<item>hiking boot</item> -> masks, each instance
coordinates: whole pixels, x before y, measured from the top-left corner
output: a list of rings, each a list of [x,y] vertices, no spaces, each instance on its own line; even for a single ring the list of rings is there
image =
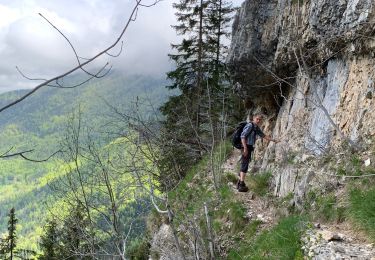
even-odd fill
[[[247,192],[249,190],[244,181],[240,181],[238,185],[238,191],[241,192]]]
[[[240,180],[238,180],[236,186],[237,191],[238,190],[240,185]]]

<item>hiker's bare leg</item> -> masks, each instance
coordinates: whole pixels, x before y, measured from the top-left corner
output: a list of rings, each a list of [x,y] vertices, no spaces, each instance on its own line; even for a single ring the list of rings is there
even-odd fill
[[[244,181],[245,179],[246,173],[245,173],[241,171],[240,174],[240,181]]]

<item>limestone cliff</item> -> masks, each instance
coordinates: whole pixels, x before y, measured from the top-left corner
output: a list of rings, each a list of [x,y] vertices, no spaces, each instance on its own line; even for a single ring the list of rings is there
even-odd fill
[[[341,146],[347,138],[363,147],[370,143],[375,134],[374,92],[375,68],[374,54],[375,46],[375,3],[370,0],[316,0],[312,1],[300,0],[247,0],[242,5],[235,18],[233,26],[233,38],[227,61],[232,69],[235,80],[239,82],[236,90],[245,98],[251,100],[251,110],[263,110],[269,117],[265,125],[266,131],[282,141],[278,144],[261,144],[257,158],[263,169],[271,169],[275,174],[275,195],[284,196],[293,191],[296,195],[296,202],[300,199],[310,182],[318,181],[323,172],[329,174],[324,177],[335,175],[334,170],[308,159],[321,157]],[[372,155],[364,152],[361,159],[367,159]]]

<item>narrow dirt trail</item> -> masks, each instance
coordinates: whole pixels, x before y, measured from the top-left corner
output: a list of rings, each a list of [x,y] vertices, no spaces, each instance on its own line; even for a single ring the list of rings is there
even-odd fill
[[[237,199],[242,202],[246,210],[246,217],[250,220],[257,220],[261,221],[261,229],[268,228],[275,223],[275,211],[268,201],[268,200],[255,195],[250,189],[249,192],[238,192],[234,184],[231,187],[236,195]],[[222,166],[225,172],[229,172],[238,177],[237,166],[239,164],[240,154],[240,150],[234,150],[232,154]]]
[[[352,229],[351,225],[347,224],[332,224],[326,225],[314,224],[310,229],[306,230],[302,238],[302,248],[305,255],[305,259],[324,260],[345,260],[350,259],[371,260],[375,260],[375,248],[373,243],[369,243],[365,237]],[[237,191],[235,185],[230,184],[238,200],[242,202],[246,210],[246,217],[250,220],[257,220],[261,221],[259,232],[270,228],[277,223],[277,219],[276,209],[271,205],[267,199],[257,196],[251,191],[244,193]],[[222,167],[225,172],[232,173],[236,176],[239,175],[237,171],[240,157],[240,151],[235,149]]]

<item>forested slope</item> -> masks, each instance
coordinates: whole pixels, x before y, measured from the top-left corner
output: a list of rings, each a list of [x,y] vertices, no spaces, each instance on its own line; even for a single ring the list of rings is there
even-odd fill
[[[114,109],[124,110],[133,106],[136,100],[148,100],[156,106],[164,101],[168,93],[165,89],[166,81],[162,79],[139,75],[125,75],[115,72],[105,78],[94,80],[85,85],[70,89],[46,88],[36,93],[26,100],[3,112],[0,117],[0,146],[3,153],[12,148],[11,153],[29,150],[34,151],[26,154],[30,159],[43,160],[60,149],[60,142],[63,138],[73,113],[80,111],[82,118],[86,126],[96,130],[108,124],[115,115]],[[16,210],[16,215],[19,220],[18,230],[20,247],[30,249],[36,249],[36,242],[41,234],[45,218],[48,214],[48,210],[55,202],[49,184],[64,173],[66,167],[59,158],[59,153],[48,161],[37,163],[14,157],[2,160],[0,166],[0,233],[6,231],[7,214],[13,206]],[[27,90],[20,90],[1,94],[0,103],[2,105],[22,95]],[[80,76],[73,76],[64,84],[69,85],[80,80]],[[101,133],[106,136],[109,141],[108,133]]]

